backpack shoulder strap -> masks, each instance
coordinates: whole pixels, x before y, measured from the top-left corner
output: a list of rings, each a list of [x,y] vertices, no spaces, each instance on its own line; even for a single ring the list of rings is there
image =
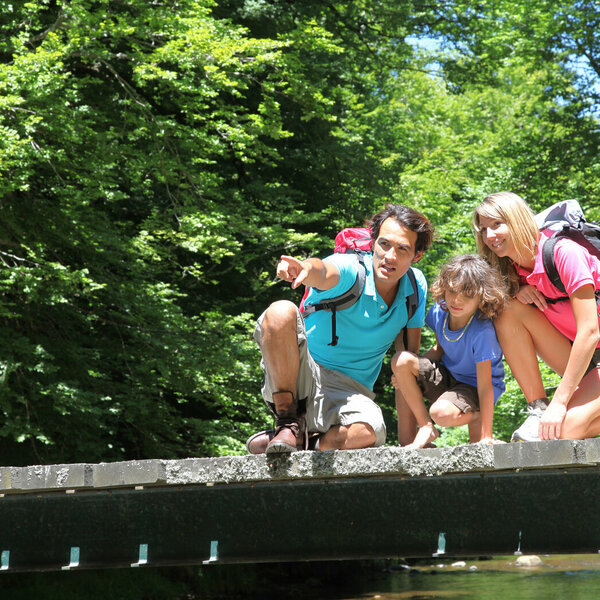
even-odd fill
[[[406,297],[407,317],[407,324],[415,313],[419,304],[419,298],[418,287],[412,266],[407,270],[407,275],[411,284],[412,292]],[[406,324],[402,331],[403,335],[404,348],[407,349],[408,343],[407,325]]]
[[[415,274],[413,269],[411,266],[407,272],[409,280],[411,284],[412,290],[411,294],[406,299],[407,304],[407,308],[408,320],[410,320],[415,313],[419,304],[419,292]]]
[[[542,248],[542,258],[544,270],[553,285],[562,292],[567,293],[561,280],[557,270],[554,258],[554,250],[556,242],[558,241],[560,232],[556,232],[549,238],[547,238]]]
[[[562,230],[554,232],[551,237],[547,239],[542,248],[542,258],[544,270],[553,285],[567,297],[567,292],[558,272],[555,261],[554,254],[555,246],[558,240],[564,238],[570,239],[587,249],[590,254],[600,259],[600,228],[597,223],[584,223],[581,229],[574,229],[566,225]],[[596,290],[596,297],[600,303],[600,295],[598,290]],[[561,300],[560,298],[553,301],[546,299],[550,303]]]
[[[321,302],[314,304],[305,304],[303,314],[305,316],[322,309],[332,313],[332,341],[328,344],[332,346],[336,346],[339,338],[336,331],[336,311],[343,310],[348,308],[357,302],[364,290],[366,277],[366,266],[364,260],[364,252],[354,250],[352,253],[356,258],[359,266],[356,278],[351,288],[345,292],[333,298],[326,299]]]
[[[304,308],[303,314],[307,315],[320,310],[343,310],[350,307],[358,300],[364,289],[366,277],[366,266],[364,262],[364,255],[360,251],[351,253],[356,256],[359,266],[356,278],[351,288],[336,297],[326,299],[316,304],[306,304]]]

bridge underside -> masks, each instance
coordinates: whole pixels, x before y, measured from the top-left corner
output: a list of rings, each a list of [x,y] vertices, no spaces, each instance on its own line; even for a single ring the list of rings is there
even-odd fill
[[[5,494],[0,500],[0,534],[1,568],[6,571],[41,570],[196,564],[401,557],[505,555],[515,553],[597,553],[600,548],[600,473],[596,465],[518,471],[453,473],[436,476],[413,476],[386,474],[377,476],[176,485],[149,487]]]

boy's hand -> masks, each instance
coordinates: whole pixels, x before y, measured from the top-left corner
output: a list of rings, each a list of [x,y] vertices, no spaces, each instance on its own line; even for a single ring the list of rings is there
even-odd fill
[[[391,380],[392,384],[393,385],[395,389],[399,389],[398,383],[395,375],[396,374],[392,374]]]
[[[483,445],[486,444],[491,445],[495,443],[496,441],[492,438],[494,437],[485,437],[481,439],[475,444],[479,444]]]

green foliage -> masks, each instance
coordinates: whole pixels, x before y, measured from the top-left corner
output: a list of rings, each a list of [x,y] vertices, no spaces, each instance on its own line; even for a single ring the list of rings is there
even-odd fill
[[[290,94],[281,72],[289,68],[282,54],[283,42],[251,39],[241,27],[209,17],[211,2],[181,2],[176,13],[167,4],[75,2],[26,6],[30,19],[13,13],[7,55],[0,72],[4,111],[3,160],[0,173],[3,310],[0,326],[7,342],[0,353],[4,421],[0,434],[8,449],[26,443],[35,460],[89,460],[211,452],[233,439],[232,422],[247,421],[256,395],[238,388],[256,387],[257,376],[249,375],[249,320],[241,313],[223,313],[226,302],[209,296],[226,278],[241,279],[254,255],[241,252],[253,236],[255,246],[272,237],[277,244],[281,234],[260,231],[258,207],[247,206],[238,186],[245,164],[269,164],[277,153],[270,144],[289,135],[282,127],[276,94]],[[302,92],[311,98],[316,93],[308,87]]]
[[[0,330],[5,343],[0,348],[0,450],[4,463],[84,461],[240,453],[248,433],[271,422],[260,398],[259,354],[251,339],[254,318],[275,298],[298,300],[298,293],[274,281],[274,267],[280,254],[322,255],[330,251],[332,235],[343,226],[359,224],[389,200],[411,204],[429,215],[438,229],[438,241],[419,264],[430,281],[449,255],[475,251],[470,225],[472,207],[487,193],[508,188],[523,194],[536,209],[563,197],[578,197],[591,211],[599,188],[597,105],[598,49],[597,6],[574,1],[488,0],[477,5],[460,0],[428,5],[416,2],[298,2],[239,0],[181,0],[176,3],[94,0],[3,3],[0,15]],[[504,438],[517,417],[520,397],[511,380],[497,417],[498,434]],[[393,432],[393,399],[386,365],[376,388]],[[438,42],[422,48],[413,41],[424,37]]]

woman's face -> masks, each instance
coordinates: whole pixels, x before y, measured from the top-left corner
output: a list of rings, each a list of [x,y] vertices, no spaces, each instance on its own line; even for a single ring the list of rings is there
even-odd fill
[[[512,236],[507,224],[499,218],[492,218],[479,215],[479,228],[483,242],[487,247],[499,257],[508,257],[516,261],[516,255],[515,248],[513,243]]]

